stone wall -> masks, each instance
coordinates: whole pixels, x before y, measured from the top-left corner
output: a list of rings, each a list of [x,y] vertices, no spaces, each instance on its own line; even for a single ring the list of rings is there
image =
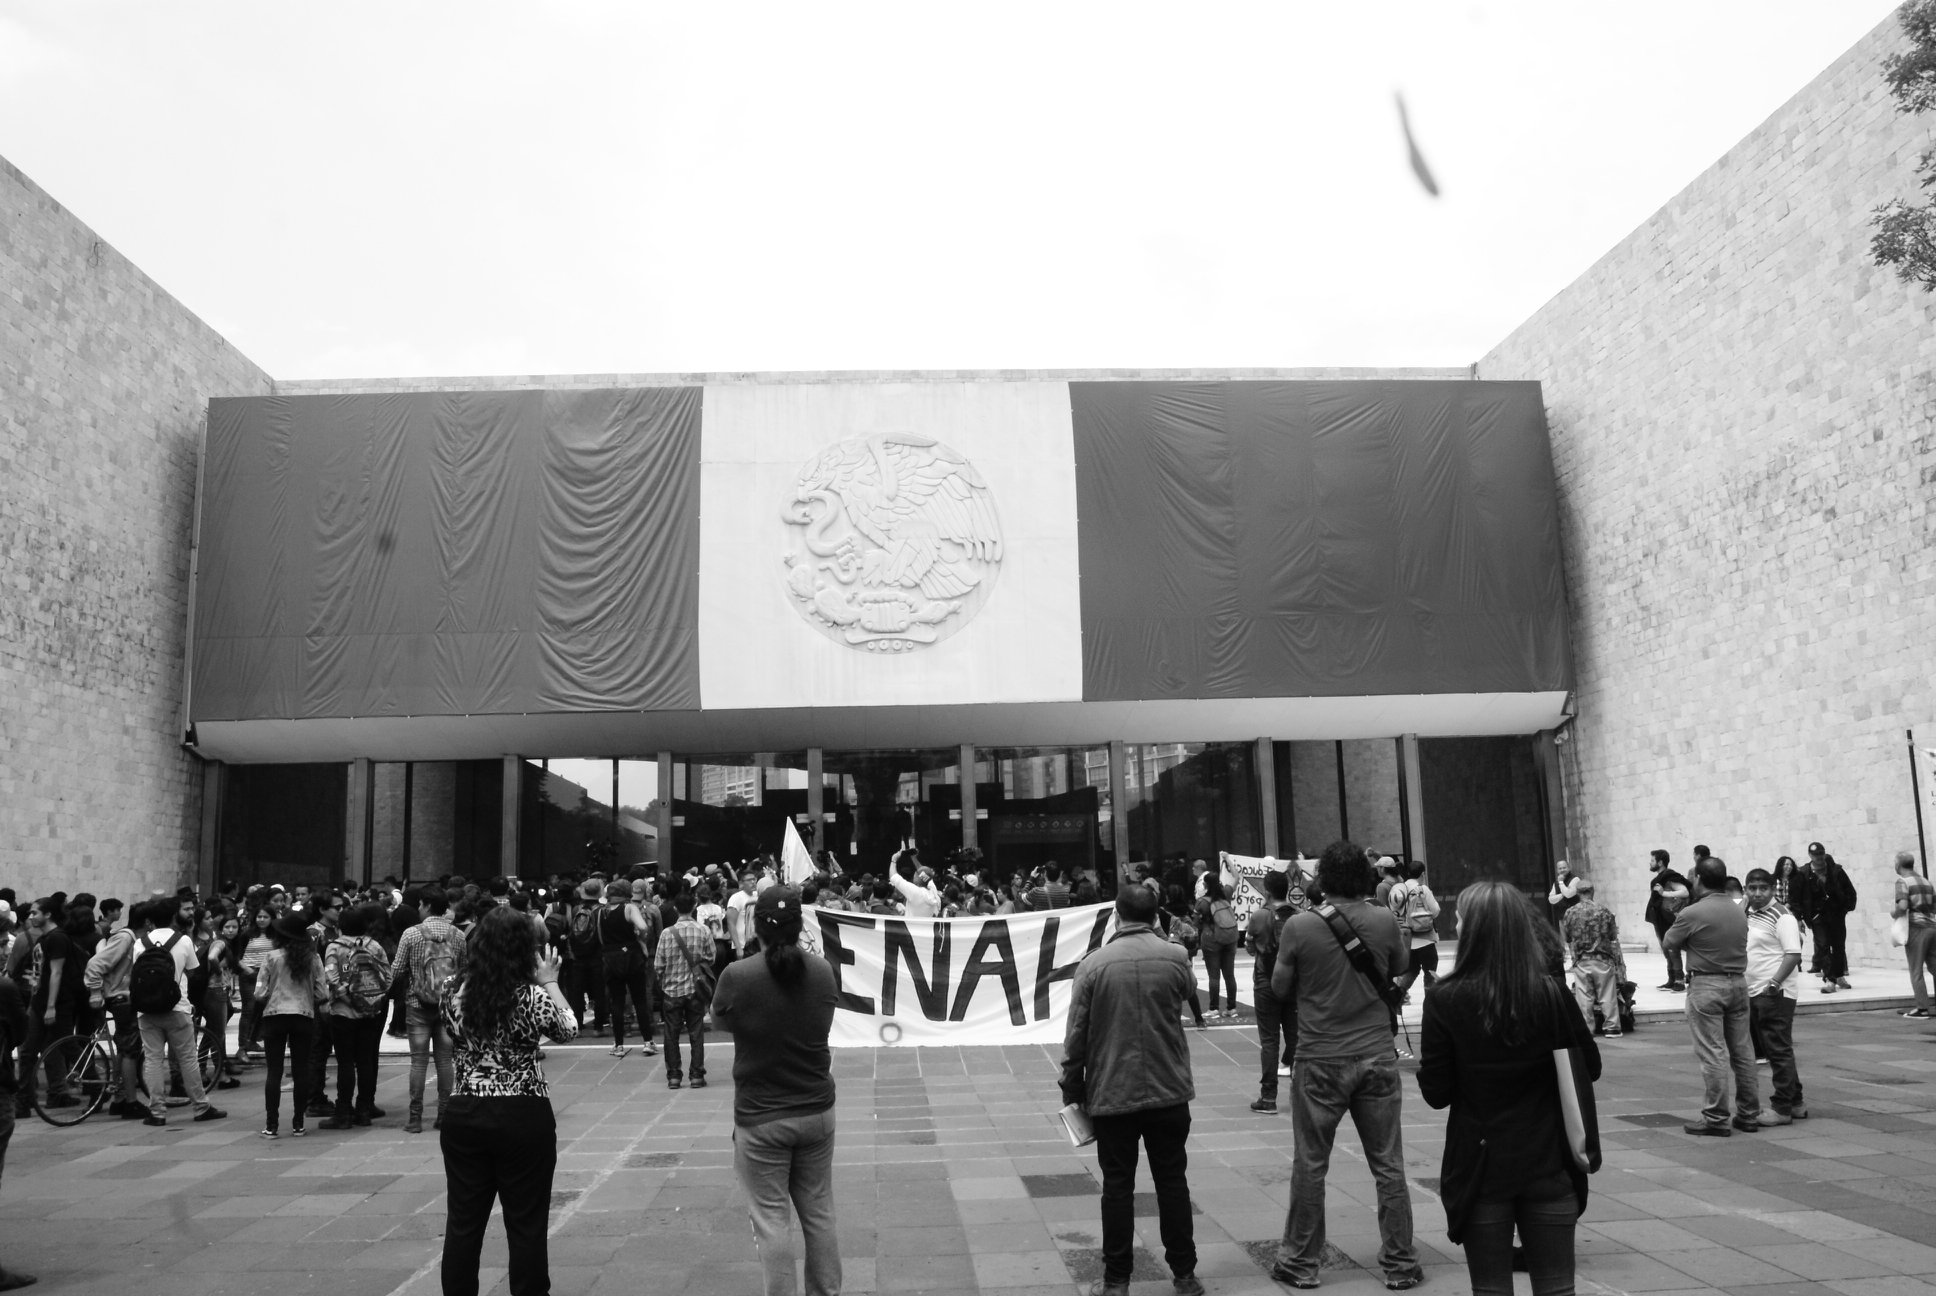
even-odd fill
[[[1541,380],[1552,430],[1573,621],[1579,715],[1562,748],[1572,818],[1569,857],[1595,874],[1629,934],[1640,932],[1648,849],[1663,846],[1684,862],[1701,841],[1742,871],[1820,840],[1848,867],[1862,894],[1849,931],[1857,959],[1898,963],[1886,944],[1892,853],[1918,846],[1904,730],[1936,723],[1936,302],[1869,262],[1869,211],[1886,197],[1914,195],[1914,158],[1936,144],[1936,119],[1899,116],[1880,79],[1878,62],[1905,41],[1891,17],[1484,358],[1478,377]]]
[[[270,392],[268,377],[10,164],[0,160],[0,568],[0,881],[26,898],[61,889],[129,897],[189,879],[198,848],[200,780],[196,761],[179,748],[192,516],[207,398]]]

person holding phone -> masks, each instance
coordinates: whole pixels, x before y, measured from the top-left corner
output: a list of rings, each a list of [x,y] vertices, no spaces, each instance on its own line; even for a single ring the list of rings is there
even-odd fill
[[[446,1296],[476,1296],[483,1236],[495,1200],[501,1204],[507,1238],[510,1291],[520,1294],[549,1291],[547,1219],[557,1159],[556,1122],[538,1055],[541,1037],[563,1044],[577,1036],[577,1021],[558,984],[561,958],[555,949],[541,945],[526,915],[503,904],[484,913],[469,938],[464,970],[441,999],[442,1024],[452,1039],[456,1084],[439,1133],[447,1180],[448,1205],[441,1278]]]

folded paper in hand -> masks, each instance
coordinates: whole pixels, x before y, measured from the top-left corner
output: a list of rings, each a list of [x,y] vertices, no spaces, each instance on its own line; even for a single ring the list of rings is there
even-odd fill
[[[1093,1143],[1096,1137],[1093,1125],[1084,1108],[1079,1104],[1070,1103],[1059,1110],[1058,1116],[1073,1147],[1081,1147]]]

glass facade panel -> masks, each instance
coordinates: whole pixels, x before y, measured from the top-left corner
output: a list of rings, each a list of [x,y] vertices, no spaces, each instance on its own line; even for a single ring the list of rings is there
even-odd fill
[[[346,763],[315,764],[229,765],[217,833],[217,883],[233,881],[245,887],[262,881],[322,888],[346,876],[348,855],[346,828],[350,767]]]
[[[691,757],[675,767],[674,787],[684,793],[673,801],[674,865],[679,871],[714,864],[729,869],[770,855],[777,861],[783,842],[785,821],[791,817],[800,825],[807,812],[807,763],[805,751]]]
[[[1420,738],[1419,749],[1430,880],[1442,903],[1450,902],[1467,883],[1483,879],[1508,881],[1542,897],[1551,879],[1541,792],[1530,735],[1498,737]]]
[[[1091,873],[1105,893],[1112,892],[1116,875],[1107,747],[1084,748],[981,748],[975,753],[975,842],[984,854],[984,869],[1002,881],[1051,861]]]
[[[959,747],[837,752],[823,753],[825,844],[845,871],[881,875],[897,851],[910,846],[919,849],[924,858],[939,863],[962,844]]]
[[[1214,862],[1218,850],[1250,855],[1262,853],[1254,745],[1247,743],[1171,744],[1130,745],[1126,751],[1125,794],[1130,860],[1161,865],[1202,858]]]

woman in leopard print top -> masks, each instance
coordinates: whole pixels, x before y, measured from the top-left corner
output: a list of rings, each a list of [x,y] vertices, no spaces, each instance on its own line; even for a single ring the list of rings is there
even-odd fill
[[[453,1040],[456,1083],[440,1132],[447,1179],[448,1214],[442,1264],[443,1292],[475,1296],[483,1238],[494,1200],[501,1202],[509,1249],[509,1286],[513,1293],[548,1292],[547,1215],[557,1158],[556,1124],[537,1054],[541,1036],[563,1043],[577,1035],[577,1023],[558,986],[559,955],[539,943],[529,918],[506,905],[487,912],[470,937],[465,970],[445,984],[439,1009]]]

